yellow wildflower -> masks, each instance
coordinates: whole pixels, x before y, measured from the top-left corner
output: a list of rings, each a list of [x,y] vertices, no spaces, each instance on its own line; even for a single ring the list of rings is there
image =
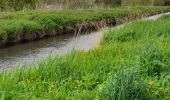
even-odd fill
[[[147,83],[151,86],[153,86],[154,85],[154,81],[151,81],[151,80]]]
[[[109,72],[108,74],[110,77],[111,73],[111,72]]]
[[[96,95],[95,100],[99,100],[98,95],[97,97]]]
[[[73,88],[76,90],[79,88],[76,86]]]
[[[140,83],[138,81],[134,81],[134,84],[138,85]]]
[[[101,82],[97,81],[96,83],[99,84]]]
[[[88,52],[84,50],[84,51],[79,52],[82,54],[80,55],[86,55],[87,53]]]
[[[53,89],[54,89],[55,85],[52,84],[50,88]]]

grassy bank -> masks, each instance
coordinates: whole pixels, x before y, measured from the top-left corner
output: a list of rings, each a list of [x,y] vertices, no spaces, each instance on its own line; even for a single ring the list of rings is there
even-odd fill
[[[159,19],[155,21],[137,21],[127,24],[123,27],[118,29],[109,29],[105,35],[101,44],[98,48],[88,51],[73,52],[63,57],[49,57],[47,61],[44,61],[38,65],[35,65],[28,69],[19,69],[14,72],[9,72],[4,74],[0,74],[0,97],[3,99],[12,99],[23,100],[32,99],[30,100],[38,99],[48,99],[52,100],[59,99],[68,99],[68,100],[72,99],[107,100],[135,100],[170,100],[170,45],[170,28],[169,30],[170,22],[170,16],[164,16]]]
[[[48,35],[54,35],[67,33],[62,31],[66,30],[67,26],[72,26],[72,28],[75,28],[76,24],[79,24],[85,22],[98,21],[110,19],[115,19],[115,21],[117,21],[121,19],[121,21],[128,21],[132,19],[141,18],[141,16],[144,16],[156,14],[161,12],[165,12],[169,10],[169,8],[167,7],[124,7],[120,8],[110,9],[90,10],[79,10],[49,11],[41,11],[13,12],[0,12],[0,45],[2,46],[7,43],[15,43],[23,41],[29,41],[42,38]]]

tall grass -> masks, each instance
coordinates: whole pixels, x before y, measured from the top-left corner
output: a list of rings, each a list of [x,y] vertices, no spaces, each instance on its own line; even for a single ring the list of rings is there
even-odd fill
[[[0,0],[1,4],[0,2],[0,10],[5,11],[14,11],[19,10],[32,9],[47,8],[45,7],[49,8],[49,6],[52,10],[53,7],[59,8],[61,7],[63,9],[72,9],[87,8],[104,7],[112,7],[110,8],[114,7],[122,5],[121,4],[121,0],[11,0],[13,1],[9,0]]]
[[[138,68],[140,67],[138,66],[133,66],[133,68],[130,66],[126,66],[126,68],[124,64],[124,66],[121,66],[118,72],[117,72],[113,75],[101,86],[100,85],[99,96],[99,100],[105,100],[103,99],[112,100],[147,100],[151,99],[147,91],[147,85],[141,77],[140,72]],[[129,68],[130,67],[132,68]]]
[[[10,11],[8,10],[14,11],[18,10],[31,9],[35,9],[36,7],[37,2],[38,4],[37,0],[0,0],[0,11]]]
[[[170,76],[169,69],[170,64],[169,61],[169,50],[170,46],[168,44],[170,43],[169,38],[170,34],[170,31],[167,25],[169,24],[169,20],[170,16],[165,16],[156,21],[137,21],[130,24],[125,25],[124,27],[113,31],[112,30],[107,34],[106,34],[104,39],[103,44],[108,46],[109,45],[116,47],[124,48],[124,53],[120,53],[125,57],[128,57],[128,63],[130,59],[131,60],[134,61],[138,60],[136,63],[135,68],[133,67],[133,73],[137,71],[140,71],[135,74],[131,75],[127,69],[121,73],[119,72],[113,76],[112,77],[104,86],[101,93],[100,93],[99,97],[103,98],[107,97],[112,99],[115,100],[119,99],[121,100],[125,100],[130,99],[128,100],[139,99],[147,99],[145,98],[141,98],[144,97],[148,97],[155,100],[160,99],[166,100],[170,99],[169,85],[169,81],[168,77]],[[140,80],[144,80],[141,82],[137,83],[141,86],[143,86],[139,84],[143,84],[147,86],[141,89],[148,90],[144,92],[145,96],[141,92],[144,90],[140,91],[137,91],[134,93],[131,91],[135,85],[132,83],[136,82],[129,79],[129,77],[132,77],[139,78],[138,75],[140,75]],[[139,93],[137,96],[142,96],[142,97],[138,98],[134,98],[132,97],[136,97],[135,93]],[[127,88],[130,92],[125,92]],[[132,82],[130,83],[132,84],[127,84],[128,81]],[[119,84],[120,82],[120,85],[116,84],[118,80]],[[115,91],[115,90],[117,86],[118,90]],[[129,89],[126,87],[130,87],[130,91]],[[133,93],[133,96],[129,94]],[[125,53],[127,50],[127,54]],[[127,66],[127,64],[124,65]]]
[[[145,5],[152,6],[158,5],[156,6],[160,5],[164,5],[165,4],[165,0],[122,0],[122,5],[126,5],[131,6],[129,5],[133,6],[140,5],[144,5],[147,6]]]
[[[133,6],[140,5],[146,6],[155,5],[164,5],[165,3],[165,1],[163,0],[0,0],[0,11],[16,11],[20,10],[37,9],[70,9],[81,9],[98,8],[111,8],[123,5]]]
[[[169,68],[170,64],[169,60],[170,48],[169,43],[170,45],[170,31],[168,26],[170,26],[170,21],[169,23],[170,16],[165,16],[155,21],[137,21],[127,24],[121,28],[108,31],[105,36],[101,44],[98,48],[88,51],[73,52],[69,54],[62,57],[50,57],[46,60],[37,65],[30,66],[31,68],[26,69],[22,68],[17,70],[13,72],[1,73],[0,76],[0,94],[1,98],[6,99],[15,99],[19,100],[28,99],[81,99],[93,99],[101,99],[124,100],[129,100],[136,99],[141,100],[145,99],[162,100],[170,100],[170,79],[170,73]]]

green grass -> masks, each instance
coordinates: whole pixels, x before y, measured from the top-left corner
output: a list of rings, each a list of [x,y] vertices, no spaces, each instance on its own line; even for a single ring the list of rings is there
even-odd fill
[[[0,12],[0,42],[3,43],[4,43],[11,39],[18,40],[22,39],[23,34],[36,34],[36,32],[41,30],[41,31],[60,27],[64,26],[73,25],[86,21],[97,21],[105,19],[113,18],[113,17],[118,19],[122,21],[129,21],[130,19],[134,19],[139,18],[142,16],[168,11],[169,7],[123,7],[119,8],[110,9],[82,10],[74,10],[54,11],[44,11],[38,10],[30,11],[22,12],[24,11],[12,12]]]
[[[170,30],[168,26],[170,26],[170,16],[164,16],[159,19],[155,21],[135,21],[131,23],[127,24],[123,27],[118,29],[109,29],[105,35],[99,47],[95,49],[88,51],[73,52],[69,54],[62,57],[54,57],[50,56],[46,61],[42,61],[40,64],[31,66],[28,69],[20,68],[13,72],[0,73],[0,97],[6,100],[15,99],[20,100],[37,99],[35,100],[44,99],[49,99],[53,100],[58,99],[78,99],[82,100],[87,99],[92,100],[97,99],[101,100],[105,99],[122,100],[149,100],[169,100],[170,98],[170,54]]]
[[[119,98],[120,100],[124,100],[127,98],[134,100],[134,99],[145,100],[143,99],[156,100],[166,100],[170,99],[170,79],[169,81],[170,75],[170,69],[169,71],[170,63],[170,45],[169,47],[170,41],[169,42],[170,36],[170,30],[168,27],[170,23],[169,21],[170,17],[170,16],[164,16],[159,19],[160,20],[154,21],[136,21],[130,24],[127,24],[122,28],[114,30],[115,31],[111,30],[105,35],[104,41],[101,43],[104,45],[110,46],[116,49],[116,48],[120,48],[120,52],[119,53],[121,58],[120,59],[129,63],[131,64],[123,63],[123,64],[120,68],[120,73],[119,71],[115,74],[107,81],[103,87],[102,91],[100,94],[101,98],[106,98],[106,97],[117,100]],[[129,71],[127,70],[132,69]]]

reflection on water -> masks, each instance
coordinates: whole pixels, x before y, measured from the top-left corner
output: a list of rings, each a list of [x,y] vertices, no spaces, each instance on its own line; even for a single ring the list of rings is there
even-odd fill
[[[18,66],[18,64],[24,64],[28,65],[41,60],[45,59],[49,56],[50,52],[52,55],[59,55],[64,54],[73,50],[88,50],[96,47],[100,41],[100,40],[102,37],[104,30],[101,30],[97,32],[93,32],[89,34],[80,35],[76,37],[72,34],[69,34],[52,38],[43,39],[39,41],[31,42],[26,44],[22,44],[14,46],[8,47],[9,48],[0,49],[0,70],[11,68],[14,68]]]

